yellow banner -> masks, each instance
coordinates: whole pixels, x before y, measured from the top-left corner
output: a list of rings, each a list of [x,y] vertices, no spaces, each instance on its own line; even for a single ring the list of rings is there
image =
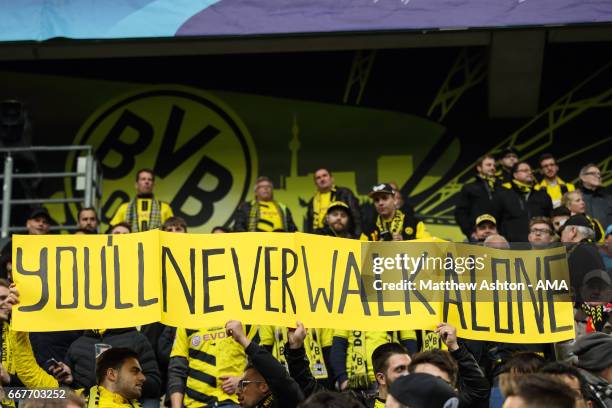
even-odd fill
[[[458,327],[460,336],[472,339],[527,343],[563,341],[574,337],[572,303],[563,300],[564,287],[536,288],[536,281],[567,277],[567,262],[564,248],[536,251],[506,251],[452,243],[374,243],[297,233],[180,234],[152,231],[144,233],[108,236],[103,235],[15,236],[13,240],[13,275],[21,296],[21,302],[13,311],[13,327],[20,331],[46,331],[134,326],[159,321],[172,326],[194,328],[222,325],[231,318],[258,325],[293,326],[298,319],[308,327],[363,330],[434,329],[437,323],[446,321]],[[505,287],[482,288],[482,282],[515,282],[534,284],[523,290]],[[376,291],[384,282],[393,284],[390,290]],[[468,288],[457,286],[463,282]]]

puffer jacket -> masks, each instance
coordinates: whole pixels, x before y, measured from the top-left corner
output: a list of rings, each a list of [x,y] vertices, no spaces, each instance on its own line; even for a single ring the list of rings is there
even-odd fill
[[[159,398],[162,390],[159,370],[155,354],[147,338],[134,328],[125,328],[121,329],[109,329],[105,331],[86,331],[80,338],[73,342],[66,355],[65,363],[71,368],[74,379],[72,387],[76,389],[83,389],[87,390],[96,385],[95,371],[96,359],[96,344],[99,348],[108,346],[130,348],[138,354],[138,359],[146,378],[142,392],[142,398]]]

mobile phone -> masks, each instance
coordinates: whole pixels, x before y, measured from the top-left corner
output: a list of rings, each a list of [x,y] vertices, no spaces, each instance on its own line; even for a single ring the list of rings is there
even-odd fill
[[[59,368],[60,367],[59,363],[56,359],[52,358],[51,358],[46,361],[46,365],[48,368],[48,370],[53,369]]]

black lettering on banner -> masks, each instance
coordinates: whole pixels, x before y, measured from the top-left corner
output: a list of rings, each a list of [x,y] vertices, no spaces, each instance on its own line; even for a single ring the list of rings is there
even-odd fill
[[[188,225],[200,225],[206,223],[212,216],[214,208],[214,203],[225,197],[230,190],[233,183],[233,177],[230,171],[215,161],[205,156],[200,160],[198,164],[176,194],[170,205],[175,209],[176,215],[185,219]],[[190,196],[200,203],[200,211],[194,215],[183,212],[182,208]],[[206,174],[214,176],[217,180],[217,184],[215,188],[210,191],[202,189],[199,185]]]
[[[272,276],[271,265],[271,258],[270,254],[272,251],[276,251],[279,249],[276,247],[265,247],[264,252],[264,257],[265,267],[264,271],[265,283],[266,305],[266,311],[278,312],[280,310],[272,306],[271,301],[271,292],[272,281],[278,280],[278,276]]]
[[[499,296],[499,292],[496,287],[493,294],[495,326],[496,333],[502,333],[509,334],[514,333],[513,326],[512,299],[512,295],[511,291],[507,290],[507,304],[508,328],[502,328],[501,325],[499,302],[500,304]],[[492,270],[492,282],[498,282],[497,265],[500,264],[505,265],[506,273],[506,281],[511,282],[510,259],[492,258],[491,264]]]
[[[315,312],[317,309],[318,301],[320,297],[322,298],[328,312],[328,314],[332,312],[334,296],[334,282],[335,278],[338,254],[338,250],[334,250],[332,257],[331,273],[330,282],[329,297],[324,288],[318,288],[313,300],[312,285],[307,261],[306,248],[302,244],[301,249],[304,268],[311,312]]]
[[[16,250],[16,257],[15,268],[18,273],[27,276],[36,276],[40,278],[41,282],[41,298],[37,303],[26,306],[19,306],[17,310],[24,312],[32,312],[41,310],[45,307],[49,300],[48,264],[48,248],[43,248],[40,250],[39,261],[39,269],[30,271],[23,268],[23,249],[19,246]]]
[[[101,310],[105,308],[107,300],[107,291],[106,258],[106,247],[102,247],[100,256],[101,264],[101,301],[99,305],[95,305],[91,303],[91,277],[89,257],[89,248],[84,248],[84,274],[85,308],[93,310]]]
[[[242,310],[252,310],[253,305],[253,301],[259,270],[260,260],[261,258],[262,246],[258,246],[254,269],[253,276],[253,280],[250,293],[249,302],[250,303],[246,303],[245,301],[242,284],[242,276],[240,271],[239,262],[238,256],[235,248],[231,248],[231,251],[235,274],[238,287],[238,291],[240,299]]]
[[[554,296],[556,295],[569,294],[569,290],[562,289],[556,290],[549,289],[547,292],[548,316],[549,314],[551,332],[554,333],[574,330],[574,327],[570,325],[566,326],[557,326],[556,321],[556,316],[554,306]],[[552,282],[551,267],[551,263],[559,261],[567,263],[566,253],[550,256],[544,256],[544,279],[549,282]]]
[[[422,303],[431,315],[435,315],[436,313],[427,300],[418,289],[413,290],[404,290],[404,297],[405,313],[410,316],[411,312],[411,302],[410,297],[411,293]],[[402,264],[402,279],[411,282],[415,282],[418,275],[422,270],[423,262],[419,262],[417,267],[412,274],[409,274],[406,268]],[[427,252],[424,253],[427,255]]]
[[[534,310],[534,314],[535,320],[539,333],[544,333],[544,314],[543,293],[542,289],[537,291],[537,297],[526,269],[523,258],[517,257],[515,260],[516,283],[522,283],[521,276],[525,280],[524,282],[529,292],[532,306]],[[522,290],[518,290],[517,293],[518,312],[519,330],[521,334],[525,333],[524,315],[523,308],[524,305],[522,295]],[[539,281],[541,277],[541,258],[536,256],[536,263],[535,267],[536,273],[536,277],[535,282]]]
[[[362,366],[364,363],[364,356],[354,351],[356,347],[362,347],[363,345],[363,341],[360,336],[364,335],[362,331],[352,331],[353,339],[353,348],[352,346],[353,352],[351,358],[352,359],[352,363],[357,365],[358,366]]]
[[[158,298],[145,299],[145,280],[144,249],[143,245],[140,241],[138,244],[138,302],[139,306],[143,307],[159,303],[158,302]]]
[[[129,302],[125,303],[121,302],[121,275],[119,253],[119,245],[113,245],[113,250],[114,272],[114,276],[115,298],[115,309],[127,309],[133,307],[133,304]]]
[[[470,268],[470,281],[473,285],[470,290],[470,294],[471,322],[471,330],[476,331],[490,331],[490,328],[486,326],[479,326],[477,319],[477,300],[476,295],[477,291],[476,280],[476,266],[472,265]],[[472,254],[469,259],[474,259]]]
[[[348,295],[359,295],[365,316],[370,316],[371,314],[363,282],[358,265],[353,252],[349,252],[345,271],[345,275],[339,304],[338,313],[343,314]],[[356,289],[349,289],[351,277],[352,275],[357,282],[358,288]]]
[[[188,287],[184,276],[170,249],[166,246],[162,246],[162,281],[163,303],[163,311],[167,313],[167,269],[166,265],[168,260],[170,262],[180,282],[191,315],[195,314],[195,249],[190,248],[190,268],[191,288]]]
[[[203,313],[205,314],[224,310],[224,305],[218,305],[210,306],[210,290],[209,283],[214,281],[221,280],[225,279],[225,275],[220,275],[210,276],[209,269],[209,257],[211,256],[224,254],[226,249],[220,248],[213,249],[202,250],[203,274],[203,286],[204,298]]]
[[[282,267],[281,274],[282,296],[282,312],[286,314],[286,298],[288,293],[291,303],[292,308],[294,315],[296,312],[296,305],[294,297],[290,287],[288,283],[289,278],[293,276],[296,273],[298,264],[298,258],[296,253],[290,249],[286,248],[282,248]],[[293,265],[290,272],[287,273],[288,268],[287,267],[287,259],[289,254],[293,260]]]
[[[153,139],[154,130],[151,124],[147,121],[129,110],[126,109],[121,115],[97,150],[97,156],[102,164],[105,177],[112,179],[119,179],[129,174],[135,165],[135,157],[146,150]],[[118,166],[114,167],[110,167],[104,164],[104,160],[109,152],[113,151],[122,157]],[[135,131],[138,135],[137,139],[132,143],[127,143],[121,140],[121,136],[129,129]]]
[[[448,320],[449,305],[453,304],[457,306],[457,310],[460,318],[460,322],[462,329],[467,329],[467,325],[464,313],[463,304],[461,294],[458,289],[454,290],[456,295],[456,299],[450,299],[449,292],[446,288],[444,291],[443,318],[443,322],[447,322]],[[449,266],[445,264],[445,281],[448,282],[455,281],[454,259],[451,253],[447,253],[447,259],[453,259]]]
[[[56,250],[56,306],[57,309],[73,309],[78,307],[78,277],[77,254],[77,247],[69,246],[67,247],[57,247]],[[73,263],[72,266],[72,286],[73,302],[64,305],[61,301],[62,294],[61,271],[61,260],[63,252],[69,252],[72,256]]]

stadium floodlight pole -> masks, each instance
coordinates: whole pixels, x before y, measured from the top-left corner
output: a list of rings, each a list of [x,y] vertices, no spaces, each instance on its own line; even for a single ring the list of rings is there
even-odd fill
[[[2,219],[1,232],[0,237],[3,238],[9,237],[8,236],[10,224],[10,210],[12,191],[12,183],[13,163],[13,159],[9,152],[5,160],[4,168],[3,189],[2,212]]]

